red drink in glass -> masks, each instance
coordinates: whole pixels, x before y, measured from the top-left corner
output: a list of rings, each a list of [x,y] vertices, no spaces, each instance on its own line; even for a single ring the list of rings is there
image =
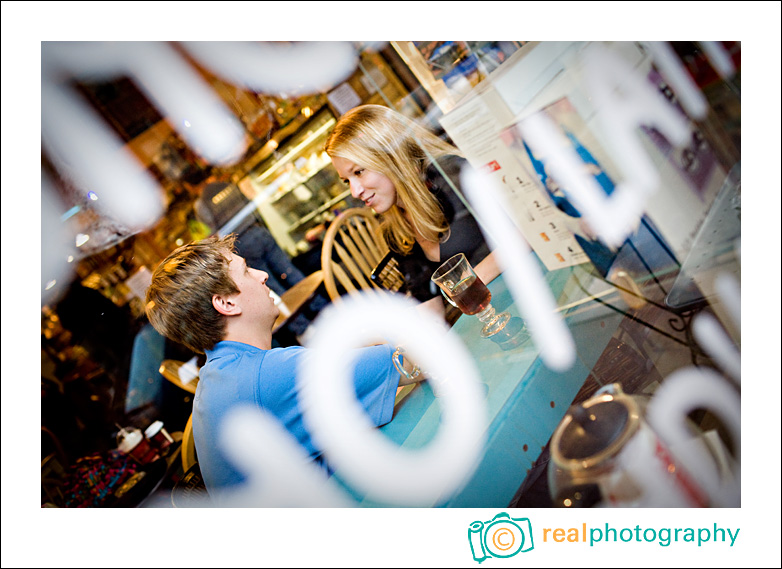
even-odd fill
[[[459,282],[452,290],[451,295],[452,299],[463,313],[469,315],[474,315],[484,310],[490,303],[491,297],[491,293],[484,283],[476,275],[471,275]]]

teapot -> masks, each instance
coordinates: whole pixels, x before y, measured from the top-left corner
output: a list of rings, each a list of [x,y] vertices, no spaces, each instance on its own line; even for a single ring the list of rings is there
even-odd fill
[[[556,506],[653,507],[735,507],[740,505],[740,399],[734,388],[715,371],[696,368],[686,368],[673,373],[662,383],[653,397],[626,394],[618,383],[604,386],[585,402],[571,406],[552,436],[548,478],[550,494]],[[713,410],[727,428],[734,448],[734,457],[708,451],[709,447],[720,442],[718,438],[710,440],[695,428],[687,415],[696,408]]]

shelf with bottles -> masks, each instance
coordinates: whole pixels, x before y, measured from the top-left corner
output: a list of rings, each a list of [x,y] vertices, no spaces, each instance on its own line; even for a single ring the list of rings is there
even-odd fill
[[[299,131],[277,149],[274,154],[263,162],[250,174],[256,184],[268,185],[280,177],[295,170],[306,177],[306,173],[314,167],[323,166],[323,159],[328,160],[327,156],[318,151],[318,144],[323,142],[329,130],[336,122],[334,115],[327,109],[323,109],[301,127]]]
[[[319,154],[313,153],[304,161],[304,157],[300,157],[295,165],[296,169],[292,170],[281,182],[274,194],[270,197],[269,202],[273,204],[276,203],[288,195],[292,191],[305,187],[316,176],[321,173],[323,168],[327,166],[331,163],[324,151]]]
[[[350,195],[350,190],[345,190],[345,191],[325,203],[317,209],[313,211],[301,218],[289,228],[289,232],[292,233],[312,220],[317,216],[346,200]]]
[[[289,234],[295,244],[298,254],[307,253],[320,242],[328,225],[340,212],[353,207],[359,207],[355,200],[350,195],[349,190],[331,200],[298,221],[295,225],[290,227]]]

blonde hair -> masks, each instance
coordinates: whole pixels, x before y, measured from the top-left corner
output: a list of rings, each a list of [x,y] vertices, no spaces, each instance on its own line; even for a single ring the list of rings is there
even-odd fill
[[[390,178],[404,208],[410,215],[409,223],[398,206],[394,205],[381,216],[381,223],[386,240],[390,248],[406,255],[412,248],[417,234],[427,240],[437,242],[441,233],[448,230],[448,224],[437,200],[425,185],[425,172],[433,160],[448,155],[462,156],[458,149],[398,112],[380,105],[363,105],[350,110],[340,118],[326,141],[325,150],[330,157],[341,157]]]
[[[212,302],[213,295],[237,295],[239,291],[229,272],[230,255],[234,249],[236,234],[231,234],[222,238],[215,236],[185,245],[172,252],[154,271],[151,282],[146,294],[146,314],[153,327],[162,335],[199,353],[212,348],[224,338],[226,325],[225,317],[214,308]]]

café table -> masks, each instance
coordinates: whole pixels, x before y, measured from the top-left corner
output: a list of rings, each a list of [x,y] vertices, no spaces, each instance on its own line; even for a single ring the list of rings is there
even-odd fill
[[[476,470],[460,491],[443,503],[423,506],[464,507],[507,507],[581,388],[622,319],[622,315],[606,307],[605,302],[621,303],[617,289],[594,275],[585,265],[545,272],[545,279],[557,301],[558,313],[565,321],[575,341],[577,356],[574,364],[564,372],[553,371],[543,363],[532,339],[528,338],[519,345],[508,349],[480,336],[482,325],[477,318],[464,315],[457,320],[448,333],[456,335],[477,364],[487,407],[486,446]],[[391,440],[407,450],[424,447],[438,431],[441,410],[433,391],[427,381],[405,387],[397,396],[393,420],[379,429]],[[507,310],[514,318],[521,316],[501,275],[488,285],[492,293],[492,304],[498,311]],[[342,483],[337,469],[334,477],[363,507],[385,506],[364,497]],[[604,303],[594,302],[599,297]]]
[[[159,368],[159,373],[166,379],[191,394],[195,394],[199,378],[197,369],[193,363],[170,359],[165,359],[161,364]]]
[[[312,298],[317,290],[323,282],[323,274],[322,270],[317,270],[304,278],[282,294],[281,299],[287,310],[282,310],[275,321],[273,327],[273,334],[279,330],[290,320],[300,314],[304,307]]]

